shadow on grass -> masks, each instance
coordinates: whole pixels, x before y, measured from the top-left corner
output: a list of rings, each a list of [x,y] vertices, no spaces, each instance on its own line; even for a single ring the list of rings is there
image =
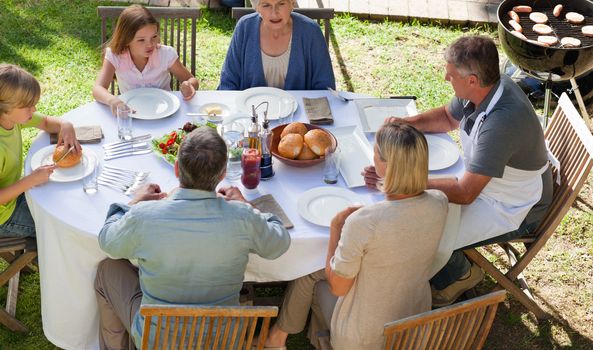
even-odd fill
[[[337,40],[330,20],[330,43],[334,50],[335,56],[338,62],[339,68],[344,80],[344,84],[346,85],[347,91],[354,92],[354,88],[352,82],[352,78],[349,72],[345,61],[342,55],[339,44]]]

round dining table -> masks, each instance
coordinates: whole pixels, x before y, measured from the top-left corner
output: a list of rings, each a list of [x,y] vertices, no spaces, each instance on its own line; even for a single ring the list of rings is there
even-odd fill
[[[98,263],[108,256],[99,247],[97,237],[103,225],[109,205],[115,202],[129,202],[131,198],[117,190],[100,185],[96,194],[86,194],[82,188],[82,180],[68,182],[51,182],[31,189],[26,195],[28,203],[36,223],[41,295],[43,329],[47,339],[57,346],[66,349],[98,349],[99,316],[94,289],[94,280]],[[251,254],[245,275],[245,281],[263,282],[292,280],[323,268],[329,235],[329,228],[308,222],[299,215],[297,204],[299,197],[306,191],[320,186],[347,187],[342,176],[334,186],[323,183],[323,164],[305,168],[290,167],[275,160],[274,164],[275,176],[271,179],[260,183],[256,190],[243,192],[248,200],[271,193],[295,226],[290,230],[291,246],[285,254],[274,260],[267,260]],[[150,172],[146,182],[157,183],[165,193],[179,186],[172,166],[160,157],[152,153],[104,161],[103,144],[117,141],[117,123],[108,106],[92,102],[66,113],[63,118],[78,126],[100,125],[105,136],[101,143],[83,145],[84,149],[95,154],[102,164]],[[198,112],[201,106],[208,103],[223,103],[235,114],[238,110],[236,103],[241,91],[199,91],[191,101],[183,101],[178,92],[172,93],[180,99],[180,108],[171,116],[155,120],[133,120],[133,136],[147,134],[155,138],[182,127],[188,121],[195,121],[197,117],[187,116],[188,112]],[[323,126],[330,131],[342,127],[353,126],[362,127],[355,103],[339,100],[326,91],[288,91],[299,103],[293,119],[307,122],[302,97],[314,98],[327,97],[334,120],[333,125]],[[31,173],[31,156],[50,143],[49,135],[42,131],[32,144],[25,164],[25,173]],[[384,199],[381,193],[362,187],[349,188],[368,204]],[[463,161],[459,158],[453,166],[430,174],[437,175],[461,176],[464,170]],[[454,142],[445,133],[435,136]],[[448,244],[445,260],[454,248]],[[365,134],[371,144],[375,134]],[[239,188],[244,189],[239,182],[234,182]],[[230,184],[225,179],[220,185]]]

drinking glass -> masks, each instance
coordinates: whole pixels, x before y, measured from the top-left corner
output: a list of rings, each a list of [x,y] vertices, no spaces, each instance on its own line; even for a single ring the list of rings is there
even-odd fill
[[[117,117],[118,135],[119,139],[123,140],[128,141],[132,139],[132,111],[130,107],[124,104],[119,104],[117,107]]]
[[[336,147],[335,149],[328,147],[325,151],[325,161],[324,174],[323,178],[325,183],[330,184],[336,184],[338,180],[339,173],[340,159],[340,149]]]
[[[244,134],[245,128],[242,123],[235,122],[221,125],[221,132],[227,146],[227,164],[226,179],[230,181],[237,181],[241,176],[242,171],[241,160],[243,152]]]
[[[282,97],[281,99],[280,97],[278,109],[279,116],[281,116],[285,115],[284,117],[279,120],[283,124],[289,124],[293,122],[293,117],[295,106],[296,101],[292,98],[288,97]]]
[[[90,173],[83,179],[82,183],[83,187],[83,191],[88,194],[95,194],[98,190],[98,183],[97,183],[100,167],[100,163],[93,155],[83,156],[82,162],[85,170],[87,167],[91,167],[92,169]]]
[[[243,185],[247,189],[255,189],[259,185],[261,172],[260,169],[261,155],[257,149],[252,149],[248,148],[243,151],[241,162],[243,173],[241,177],[241,181]]]

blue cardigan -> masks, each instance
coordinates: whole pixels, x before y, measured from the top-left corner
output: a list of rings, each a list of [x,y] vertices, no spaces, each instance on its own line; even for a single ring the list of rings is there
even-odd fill
[[[318,24],[307,17],[293,12],[291,15],[293,23],[292,42],[288,69],[285,81],[284,90],[324,90],[328,87],[335,88],[335,81],[331,61],[326,43]],[[263,70],[260,42],[260,28],[261,18],[257,12],[241,18],[237,24],[222,69],[219,90],[243,90],[253,87],[267,86]]]

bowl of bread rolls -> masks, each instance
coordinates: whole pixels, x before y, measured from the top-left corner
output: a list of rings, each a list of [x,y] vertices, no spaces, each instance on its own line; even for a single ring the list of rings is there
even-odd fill
[[[328,147],[334,150],[337,146],[337,140],[330,132],[318,126],[310,124],[297,122],[280,125],[274,128],[271,149],[272,154],[281,162],[290,166],[299,167],[309,167],[323,162],[325,151]]]

